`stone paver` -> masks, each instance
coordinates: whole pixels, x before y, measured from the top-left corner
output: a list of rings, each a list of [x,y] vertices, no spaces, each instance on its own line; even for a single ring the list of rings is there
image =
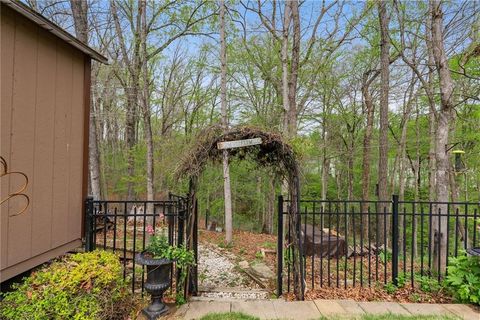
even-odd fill
[[[356,316],[365,314],[365,312],[358,304],[358,303],[352,300],[338,300],[338,302],[340,305],[349,315]]]
[[[398,303],[392,302],[358,302],[358,305],[366,312],[364,313],[379,315],[389,313],[400,315],[410,315],[410,313]]]
[[[273,304],[273,302],[269,300],[263,301],[238,301],[232,302],[231,307],[231,312],[240,312],[249,315],[257,317],[261,319],[275,319],[276,317],[275,310]]]
[[[286,302],[282,300],[273,300],[273,304],[275,311],[277,319],[291,319],[300,320],[315,319],[320,317],[320,314],[313,301],[298,301]]]
[[[356,302],[352,300],[330,300],[298,301],[288,302],[280,299],[276,300],[214,301],[194,301],[182,306],[172,315],[168,318],[192,320],[190,319],[198,319],[207,314],[212,313],[240,312],[257,317],[261,319],[318,319],[322,316],[340,318],[358,318],[365,314],[389,314],[387,313],[402,315],[442,315],[455,316],[468,320],[480,320],[480,312],[466,305],[456,304],[446,304],[442,305],[438,304],[402,303],[384,302]]]
[[[441,305],[439,304],[416,303],[401,303],[402,306],[406,309],[413,315],[448,315],[452,316],[453,314]]]
[[[348,315],[347,310],[346,312],[338,302],[337,300],[322,300],[318,299],[320,300],[314,300],[314,302],[316,306],[320,313],[324,316],[343,316]]]
[[[223,313],[231,311],[231,302],[211,301],[199,301],[194,303],[190,303],[182,319],[189,320],[198,319],[210,313]]]
[[[442,306],[446,309],[453,313],[457,316],[463,319],[468,320],[480,320],[480,313],[476,312],[474,309],[467,305],[459,304],[443,304]]]

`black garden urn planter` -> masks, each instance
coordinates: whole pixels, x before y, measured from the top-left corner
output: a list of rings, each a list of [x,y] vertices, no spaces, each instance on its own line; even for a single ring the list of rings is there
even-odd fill
[[[147,269],[147,278],[143,288],[151,295],[151,304],[142,310],[143,314],[150,320],[154,320],[164,313],[168,312],[169,308],[162,302],[163,294],[170,285],[170,272],[173,261],[166,259],[156,259],[149,257],[149,253],[143,252],[136,255],[135,261],[141,265],[145,265]]]

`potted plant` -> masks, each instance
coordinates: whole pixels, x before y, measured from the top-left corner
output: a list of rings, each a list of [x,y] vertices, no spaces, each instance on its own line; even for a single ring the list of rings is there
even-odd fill
[[[180,270],[180,278],[177,284],[177,300],[183,296],[182,290],[184,281],[186,277],[188,267],[194,265],[195,261],[193,251],[187,250],[185,246],[180,247],[169,245],[168,240],[164,235],[157,234],[152,226],[147,226],[146,230],[150,237],[149,242],[145,250],[135,256],[136,262],[147,267],[147,278],[144,287],[152,297],[151,304],[142,310],[143,314],[149,319],[152,320],[167,312],[170,309],[162,302],[163,294],[171,284],[170,273],[171,267],[174,261]]]

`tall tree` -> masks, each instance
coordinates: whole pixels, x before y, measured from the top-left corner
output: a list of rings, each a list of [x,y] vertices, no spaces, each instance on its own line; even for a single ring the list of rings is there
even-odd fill
[[[442,202],[448,202],[449,198],[449,163],[447,151],[447,147],[449,138],[450,122],[454,106],[453,97],[454,84],[451,75],[444,45],[443,20],[443,13],[441,1],[434,0],[430,0],[429,4],[431,16],[431,43],[433,56],[439,81],[440,101],[441,106],[437,116],[436,137],[435,142],[436,174],[436,193],[437,201]],[[433,222],[435,239],[438,249],[434,251],[434,266],[441,266],[439,272],[445,272],[447,255],[447,244],[448,232],[446,216],[448,209],[446,205],[439,205],[437,209],[440,216],[434,216]]]
[[[135,16],[132,9],[129,16],[133,34],[132,45],[133,49],[131,55],[127,52],[129,44],[125,38],[120,16],[118,12],[117,3],[118,0],[112,0],[110,4],[112,15],[114,22],[118,44],[120,48],[120,59],[123,67],[128,71],[126,79],[121,70],[114,69],[115,73],[123,88],[126,96],[125,138],[127,150],[127,170],[128,174],[127,189],[127,199],[133,199],[133,178],[135,169],[134,164],[134,149],[136,142],[136,125],[138,114],[139,82],[141,68],[140,51],[141,42],[140,29],[142,11],[141,6],[138,6],[138,11]]]
[[[380,118],[379,133],[379,150],[378,173],[378,196],[380,201],[388,201],[389,192],[388,189],[388,129],[389,93],[389,81],[390,75],[389,68],[390,62],[389,48],[390,50],[389,29],[389,18],[387,12],[387,1],[378,1],[378,8],[380,31],[380,74],[381,84],[380,97],[379,114]],[[379,231],[380,243],[385,239],[384,231],[385,217],[383,213],[386,202],[380,202],[380,206],[378,213],[377,227]]]
[[[90,180],[89,183],[92,196],[97,200],[101,199],[100,174],[100,161],[97,130],[96,120],[95,103],[91,103],[89,129],[89,176]],[[88,4],[86,0],[70,0],[71,7],[75,30],[76,37],[81,41],[88,45]]]
[[[225,30],[226,26],[225,19],[225,13],[226,9],[224,0],[220,0],[220,34],[221,50],[220,54],[221,66],[221,91],[220,95],[221,99],[221,103],[222,125],[225,131],[228,130],[227,94],[227,72],[226,49],[226,39]],[[224,191],[225,226],[226,236],[226,243],[231,244],[233,237],[233,227],[232,206],[229,163],[228,154],[228,150],[224,148],[222,157],[223,167]]]
[[[147,39],[148,32],[147,17],[147,4],[146,0],[140,0],[139,5],[142,11],[141,16],[141,21],[142,65],[143,88],[142,93],[142,110],[145,140],[147,149],[146,156],[147,199],[149,201],[154,200],[154,150],[152,129],[151,122],[151,115],[150,102],[151,98],[150,93],[150,79],[148,69],[148,62]],[[152,214],[153,207],[149,206],[147,208],[148,213]],[[152,216],[151,219],[153,221]]]

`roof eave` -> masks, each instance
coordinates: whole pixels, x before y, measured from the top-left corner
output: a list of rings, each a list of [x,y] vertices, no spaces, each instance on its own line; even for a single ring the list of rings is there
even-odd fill
[[[21,3],[16,1],[8,0],[0,0],[0,2],[6,5],[10,8],[24,16],[38,25],[71,45],[89,56],[93,59],[104,64],[108,64],[108,59],[104,56],[92,48],[82,42],[60,27],[56,25],[50,21],[40,14]]]

